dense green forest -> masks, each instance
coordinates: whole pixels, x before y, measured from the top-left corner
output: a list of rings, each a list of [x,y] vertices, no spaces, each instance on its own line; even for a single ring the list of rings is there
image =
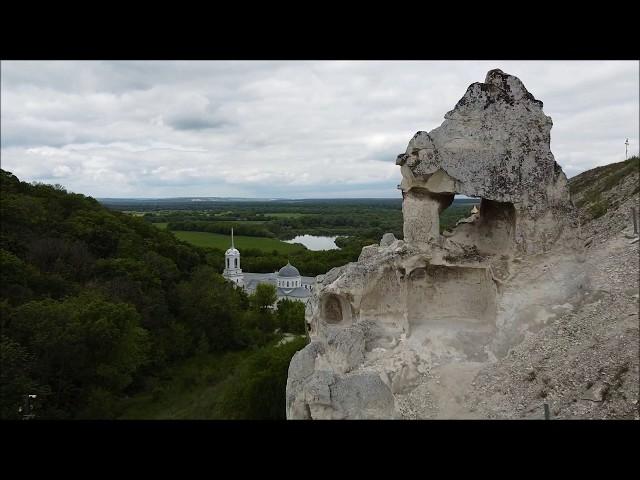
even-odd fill
[[[264,307],[274,292],[258,292],[250,297],[222,278],[216,255],[178,240],[172,233],[157,228],[141,218],[109,210],[90,197],[66,192],[60,185],[28,184],[2,169],[0,179],[0,319],[1,335],[0,358],[0,417],[6,419],[21,418],[20,408],[26,394],[38,395],[34,401],[36,418],[118,418],[127,415],[127,406],[144,394],[160,400],[168,386],[179,380],[171,376],[184,363],[235,353],[235,359],[213,380],[221,383],[217,412],[202,412],[202,419],[222,415],[226,418],[284,418],[284,383],[290,356],[304,345],[304,338],[278,346],[283,333],[304,334],[303,305],[297,302],[281,302],[277,311]]]

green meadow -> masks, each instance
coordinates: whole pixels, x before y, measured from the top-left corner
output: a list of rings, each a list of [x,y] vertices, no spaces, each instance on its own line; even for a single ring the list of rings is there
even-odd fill
[[[276,249],[279,253],[288,253],[305,250],[305,248],[297,245],[286,243],[276,239],[262,237],[234,236],[234,242],[237,249],[259,249],[266,252],[271,252]],[[225,250],[230,247],[231,241],[229,235],[205,232],[189,231],[173,231],[174,235],[179,239],[200,247],[207,247]]]
[[[278,212],[276,213],[265,213],[264,215],[266,216],[278,218],[297,218],[309,216],[314,216],[319,214],[310,213],[306,213],[286,212]]]

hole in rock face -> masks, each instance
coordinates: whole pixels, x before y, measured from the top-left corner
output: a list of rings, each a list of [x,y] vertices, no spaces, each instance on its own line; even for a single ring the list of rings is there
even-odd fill
[[[456,203],[445,207],[441,210],[439,218],[440,222],[440,233],[446,230],[450,232],[455,229],[459,221],[468,221],[468,219],[473,218],[473,214],[478,212],[480,205],[481,198],[472,198],[473,202]]]
[[[478,231],[479,250],[489,253],[500,253],[511,250],[515,244],[515,232],[516,212],[513,204],[509,202],[499,202],[482,198],[480,206],[480,215],[477,227]]]
[[[443,210],[447,209],[452,203],[455,197],[455,194],[451,193],[444,193],[442,194],[432,194],[432,196],[435,196],[439,203],[438,213],[440,214]]]
[[[323,304],[323,317],[327,323],[333,324],[337,324],[343,322],[343,314],[342,307],[340,299],[336,295],[330,294],[325,297]]]
[[[515,236],[516,214],[514,205],[509,202],[499,202],[482,198],[479,207],[479,212],[476,219],[470,223],[462,223],[453,228],[452,239],[463,244],[476,246],[480,254],[508,254],[515,246]]]

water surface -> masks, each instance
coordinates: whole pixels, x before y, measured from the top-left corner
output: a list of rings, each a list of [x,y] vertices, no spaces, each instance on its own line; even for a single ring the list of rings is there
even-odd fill
[[[336,236],[324,236],[304,235],[300,235],[290,240],[284,241],[287,243],[299,243],[304,245],[308,249],[314,251],[325,250],[340,249],[335,243]]]

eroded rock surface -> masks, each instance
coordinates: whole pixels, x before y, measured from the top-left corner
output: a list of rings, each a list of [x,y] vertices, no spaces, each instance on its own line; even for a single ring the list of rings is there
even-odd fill
[[[401,166],[405,241],[411,242],[428,242],[438,238],[438,214],[452,202],[455,193],[482,198],[481,214],[477,225],[466,227],[449,241],[475,244],[482,250],[515,249],[527,253],[542,252],[557,241],[572,220],[567,179],[550,150],[551,119],[542,111],[543,103],[530,94],[520,80],[499,70],[491,70],[483,83],[473,83],[451,112],[446,113],[443,125],[429,132],[420,131],[411,139],[405,153],[398,156],[396,163]],[[494,231],[492,242],[486,241],[488,231]]]
[[[379,244],[364,247],[358,261],[332,270],[317,278],[317,287],[305,313],[313,342],[292,358],[287,385],[287,417],[291,419],[384,418],[473,418],[475,414],[464,404],[464,389],[484,366],[504,357],[513,346],[582,299],[590,284],[583,268],[574,207],[570,201],[566,178],[550,151],[551,119],[542,112],[542,103],[534,98],[517,78],[494,69],[487,74],[485,82],[472,84],[441,126],[428,133],[418,131],[396,163],[401,166],[404,226],[404,240],[385,233]],[[455,193],[482,198],[480,208],[445,236],[440,234],[439,213],[452,203]]]

